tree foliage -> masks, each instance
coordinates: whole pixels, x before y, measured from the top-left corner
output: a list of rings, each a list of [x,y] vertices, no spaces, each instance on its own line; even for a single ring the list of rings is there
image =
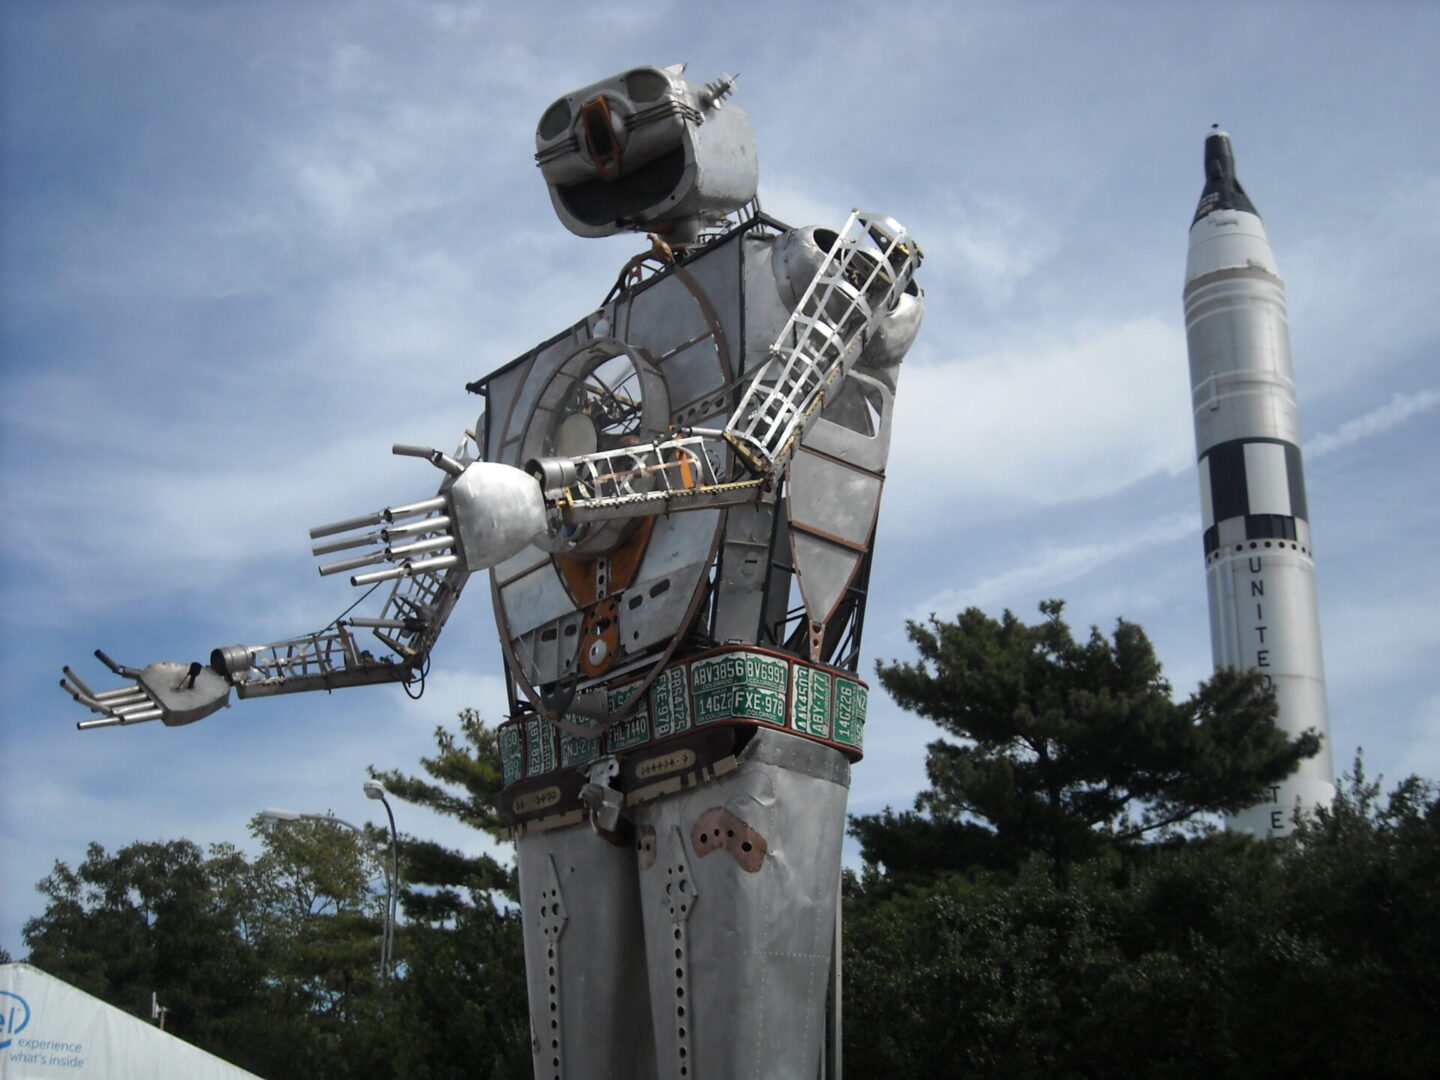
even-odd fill
[[[214,846],[207,854],[189,840],[136,842],[112,854],[94,843],[77,869],[60,861],[38,887],[47,898],[46,910],[23,928],[32,964],[138,1016],[149,1018],[152,995],[167,1009],[167,1030],[264,1076],[349,1076],[328,1058],[335,1045],[367,1026],[374,994],[378,899],[369,891],[359,849],[345,832],[299,822],[263,836],[263,853],[253,864],[229,845]]]
[[[847,1026],[846,1069],[865,1076],[1148,1077],[1430,1076],[1440,1047],[1440,919],[1432,902],[1440,883],[1440,800],[1434,787],[1412,777],[1382,800],[1357,766],[1331,808],[1304,822],[1291,839],[1263,842],[1225,834],[1151,848],[1125,866],[1103,856],[1077,862],[1062,883],[1039,854],[1013,874],[984,871],[945,875],[929,885],[896,891],[875,877],[850,883],[846,909],[846,1005],[851,1022]]]
[[[1274,727],[1274,696],[1254,673],[1218,672],[1185,701],[1176,702],[1148,639],[1139,626],[1121,619],[1109,639],[1094,627],[1086,640],[1076,640],[1062,618],[1062,602],[1041,603],[1042,621],[1030,626],[1007,611],[999,621],[972,607],[952,623],[935,618],[906,627],[920,660],[877,665],[880,682],[901,706],[933,720],[957,741],[939,740],[928,746],[927,771],[931,787],[917,799],[917,813],[858,819],[853,826],[869,857],[897,870],[984,865],[1017,867],[1034,851],[1063,864],[1092,856],[1102,849],[1174,832],[1206,813],[1237,810],[1258,800],[1263,788],[1283,778],[1320,746],[1313,732],[1293,741]]]
[[[474,708],[458,713],[458,734],[440,726],[434,731],[438,753],[420,760],[429,780],[395,770],[381,771],[372,767],[369,772],[396,797],[453,818],[499,841],[504,827],[494,801],[504,783],[496,735]],[[404,896],[406,915],[437,926],[455,918],[468,906],[480,902],[490,905],[494,894],[509,901],[518,901],[518,885],[513,870],[486,853],[471,855],[408,836],[402,844]]]
[[[529,1078],[529,1032],[519,914],[513,904],[514,873],[490,854],[470,855],[406,836],[400,844],[405,919],[397,936],[398,978],[385,980],[379,968],[385,899],[377,846],[389,836],[373,829],[364,837],[324,822],[294,821],[263,830],[258,819],[251,826],[262,847],[254,860],[223,844],[205,852],[188,840],[137,842],[112,853],[95,844],[75,869],[61,861],[39,885],[47,906],[24,930],[31,963],[135,1015],[149,1018],[152,992],[168,1010],[167,1030],[270,1080],[324,1080],[399,1075],[424,1080]],[[459,735],[437,730],[438,755],[421,763],[435,783],[394,772],[376,773],[396,796],[434,807],[493,833],[500,824],[489,802],[498,789],[500,770],[493,733],[470,710],[460,716]]]
[[[1254,680],[1224,672],[1176,704],[1144,635],[1131,624],[1075,642],[1052,603],[1036,627],[968,612],[955,622],[910,627],[920,661],[881,666],[881,678],[902,703],[934,718],[952,739],[930,747],[930,784],[914,810],[854,820],[868,864],[845,882],[846,1068],[854,1076],[1152,1077],[1429,1076],[1440,1051],[1440,793],[1413,777],[1384,796],[1358,762],[1331,806],[1300,822],[1292,838],[1262,843],[1189,825],[1196,813],[1240,806],[1315,747],[1313,738],[1288,742],[1273,731],[1273,700]],[[258,858],[182,840],[132,844],[113,854],[94,844],[74,870],[62,861],[41,884],[47,910],[25,926],[31,962],[143,1017],[153,990],[170,1010],[170,1030],[271,1080],[401,1076],[423,1080],[529,1078],[529,1027],[514,874],[496,850],[463,852],[407,835],[401,843],[404,912],[396,980],[381,981],[377,966],[382,906],[373,842],[321,824],[291,823],[263,836]],[[441,728],[421,776],[371,770],[397,797],[444,812],[495,838],[500,770],[494,733],[468,710],[454,731]]]
[[[410,1033],[397,1050],[394,1074],[422,1080],[531,1077],[530,1034],[516,872],[488,853],[468,854],[407,836],[401,843],[402,902],[408,921],[401,934],[406,973],[397,991]],[[420,759],[426,779],[397,771],[370,771],[393,795],[451,817],[498,841],[504,828],[494,802],[503,784],[497,738],[475,709],[465,709],[458,716],[458,732],[439,727],[435,732],[437,754]]]
[[[1122,620],[1108,639],[1096,630],[1077,642],[1052,601],[1036,626],[968,610],[956,621],[909,626],[919,661],[880,665],[880,680],[901,704],[935,720],[949,737],[928,748],[929,787],[907,813],[888,811],[851,822],[868,863],[846,888],[846,1012],[866,1018],[862,1033],[847,1025],[846,1066],[862,1075],[945,1075],[1025,1077],[1253,1077],[1313,1075],[1426,1076],[1440,1048],[1440,923],[1432,901],[1440,881],[1440,801],[1433,786],[1411,777],[1383,799],[1358,762],[1333,804],[1300,822],[1291,838],[1265,842],[1214,831],[1203,815],[1244,807],[1319,746],[1313,734],[1291,741],[1273,728],[1274,700],[1256,676],[1223,671],[1177,703],[1142,630]]]

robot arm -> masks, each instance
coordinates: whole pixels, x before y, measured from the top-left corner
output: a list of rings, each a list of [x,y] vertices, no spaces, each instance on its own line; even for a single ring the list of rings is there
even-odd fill
[[[78,723],[81,730],[159,720],[173,726],[194,722],[228,705],[232,688],[240,699],[391,682],[412,683],[422,678],[430,653],[470,574],[524,547],[546,524],[535,482],[519,470],[486,462],[463,463],[436,450],[396,445],[396,454],[426,458],[447,474],[435,496],[311,530],[316,556],[365,547],[373,550],[320,567],[323,576],[389,563],[384,567],[351,575],[354,586],[392,584],[379,610],[369,617],[344,613],[319,632],[258,646],[236,645],[212,650],[209,664],[160,662],[138,670],[119,664],[97,649],[96,656],[128,685],[97,692],[67,666],[60,687],[99,717]],[[384,647],[373,651],[372,637]]]
[[[842,380],[910,286],[922,254],[903,227],[888,217],[855,211],[823,260],[723,430],[690,429],[647,445],[615,449],[573,458],[544,458],[529,465],[545,492],[546,502],[566,524],[746,503],[782,473],[829,390]],[[722,450],[728,444],[746,470],[743,478],[722,477]]]

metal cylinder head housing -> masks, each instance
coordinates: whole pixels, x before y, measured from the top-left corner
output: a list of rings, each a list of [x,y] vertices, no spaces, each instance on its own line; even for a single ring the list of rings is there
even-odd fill
[[[700,227],[744,206],[755,197],[758,183],[757,153],[746,111],[724,101],[735,81],[726,75],[708,84],[694,84],[683,78],[683,66],[636,68],[569,93],[553,103],[542,116],[537,129],[535,158],[548,186],[556,214],[568,229],[579,236],[600,237],[627,231],[655,231],[678,243],[691,239]]]

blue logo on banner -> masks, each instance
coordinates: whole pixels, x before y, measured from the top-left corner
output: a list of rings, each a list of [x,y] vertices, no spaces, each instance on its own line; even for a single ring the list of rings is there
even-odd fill
[[[28,1025],[30,1018],[30,1006],[20,995],[0,990],[0,1050],[10,1046],[12,1036],[23,1030]]]

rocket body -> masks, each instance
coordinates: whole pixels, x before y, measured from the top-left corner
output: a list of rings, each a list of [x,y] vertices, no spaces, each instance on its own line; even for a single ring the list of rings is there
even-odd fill
[[[1323,738],[1322,750],[1287,779],[1267,791],[1265,801],[1231,818],[1229,827],[1261,836],[1283,836],[1291,830],[1294,809],[1328,803],[1334,791],[1310,526],[1305,491],[1283,285],[1261,220],[1235,177],[1228,136],[1216,130],[1205,141],[1207,183],[1191,227],[1184,296],[1200,490],[1213,657],[1216,666],[1258,670],[1277,693],[1279,727],[1292,737],[1312,728]]]

